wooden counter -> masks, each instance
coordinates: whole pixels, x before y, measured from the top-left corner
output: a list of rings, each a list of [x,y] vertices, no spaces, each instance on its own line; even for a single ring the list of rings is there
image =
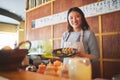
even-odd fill
[[[5,72],[0,72],[0,76],[7,78],[10,80],[71,80],[69,79],[61,78],[56,76],[44,75],[38,73],[32,72],[21,70],[17,71],[13,71]]]
[[[34,72],[27,71],[21,70],[17,71],[13,71],[5,72],[0,72],[0,80],[69,80],[71,79],[62,78],[55,76],[45,75]],[[109,79],[97,78],[95,79],[91,79],[94,80],[111,80]],[[2,77],[6,78],[7,79],[2,79]]]

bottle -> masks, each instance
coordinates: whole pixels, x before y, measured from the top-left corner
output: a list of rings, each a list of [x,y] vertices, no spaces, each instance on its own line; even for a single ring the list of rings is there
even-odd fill
[[[54,69],[56,73],[58,71],[58,67],[61,66],[61,61],[57,60],[53,62],[55,63],[53,63],[54,65]]]
[[[69,78],[68,71],[68,67],[67,69],[66,65],[62,64],[58,69],[57,74],[59,77],[68,78]]]
[[[43,74],[52,75],[56,75],[56,73],[54,69],[54,65],[50,62],[49,62],[46,67],[45,73]]]
[[[44,74],[44,73],[46,69],[46,65],[42,63],[38,66],[38,68],[37,72],[43,74]]]

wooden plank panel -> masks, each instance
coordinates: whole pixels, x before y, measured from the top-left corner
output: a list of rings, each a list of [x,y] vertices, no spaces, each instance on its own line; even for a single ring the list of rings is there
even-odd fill
[[[51,28],[50,27],[46,27],[42,28],[32,29],[32,21],[36,19],[38,19],[45,16],[51,15],[51,7],[50,6],[52,5],[48,4],[46,5],[45,5],[41,7],[34,9],[33,10],[26,13],[26,21],[27,25],[26,23],[27,32],[26,30],[27,34],[27,39],[32,40],[46,39],[52,38],[51,37]],[[42,32],[42,36],[41,34]]]
[[[46,26],[48,27],[44,27],[39,29],[33,29],[30,31],[29,32],[28,39],[31,40],[46,40],[51,38],[51,27],[50,26]]]
[[[98,45],[99,47],[100,45],[100,41],[99,36],[96,36],[97,41]],[[99,48],[100,50],[100,47]]]
[[[100,62],[98,61],[96,62],[92,62],[92,77],[93,79],[101,77],[100,76]]]
[[[67,23],[60,23],[62,24],[58,24],[54,25],[54,32],[53,30],[54,34],[54,38],[58,38],[62,36],[63,32],[67,31]]]
[[[98,1],[96,0],[70,0],[72,1],[66,0],[55,0],[54,5],[54,13],[62,12],[63,11],[67,10],[72,7],[76,7],[74,6],[78,7],[88,4]]]
[[[61,40],[60,39],[58,40],[54,40],[53,43],[54,47],[53,45],[53,49],[57,49],[60,48],[61,44]]]
[[[33,17],[31,18],[33,19],[39,18],[47,16],[51,14],[51,4],[47,4],[45,5],[44,5],[35,9],[33,9],[32,11],[26,12],[30,15],[29,16]]]
[[[44,40],[51,39],[51,27],[49,26],[44,27],[39,29],[34,30],[34,37],[36,34],[36,38],[34,39],[40,40]]]
[[[77,0],[70,0],[72,1],[66,0],[56,0],[54,3],[54,7],[53,10],[54,8],[54,13],[56,13],[68,10],[69,8],[74,6],[73,2],[74,4],[74,1],[79,1]],[[76,4],[75,6],[77,6]],[[80,5],[80,4],[79,3],[79,5]]]
[[[106,58],[119,59],[120,59],[120,34],[116,35],[113,35],[103,36],[103,57]]]
[[[90,27],[95,33],[99,33],[98,21],[98,17],[96,16],[97,17],[93,17],[87,18],[87,21]]]
[[[115,31],[119,32],[120,30],[120,11],[112,13],[110,13],[102,16],[102,20],[103,32],[115,32]]]
[[[97,2],[99,0],[80,0],[82,1],[82,5],[86,5]]]
[[[120,62],[104,62],[104,67],[103,65],[104,69],[104,78],[108,78],[111,79],[112,77],[113,76],[117,74],[120,74]]]

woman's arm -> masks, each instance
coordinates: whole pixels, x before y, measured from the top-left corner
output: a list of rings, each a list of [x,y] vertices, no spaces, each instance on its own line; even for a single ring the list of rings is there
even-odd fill
[[[97,40],[95,35],[94,32],[91,31],[88,39],[88,46],[89,54],[93,56],[93,59],[99,59],[99,49]]]

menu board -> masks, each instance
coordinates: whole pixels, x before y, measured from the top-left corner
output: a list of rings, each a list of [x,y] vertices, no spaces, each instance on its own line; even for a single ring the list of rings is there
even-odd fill
[[[80,8],[84,13],[86,18],[87,17],[88,17],[100,15],[112,12],[119,11],[120,11],[120,0],[105,0],[98,2],[84,6],[78,8]],[[32,28],[37,28],[44,27],[50,25],[52,25],[65,22],[67,21],[67,11],[66,11],[52,15],[40,18],[33,21],[33,23]]]

